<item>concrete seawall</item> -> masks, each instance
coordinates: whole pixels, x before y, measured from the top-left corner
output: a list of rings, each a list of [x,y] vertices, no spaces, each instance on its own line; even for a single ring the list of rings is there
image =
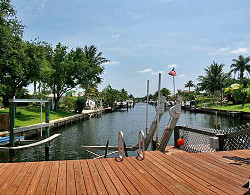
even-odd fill
[[[222,110],[207,108],[202,107],[198,108],[183,108],[183,110],[185,110],[197,113],[204,113],[215,114],[217,112],[218,115],[225,115],[230,117],[235,118],[250,119],[250,112],[236,111],[232,111]]]
[[[100,114],[105,112],[105,110],[102,110],[102,112],[99,108],[99,110],[82,110],[84,111],[80,114],[76,114],[71,116],[58,119],[52,120],[49,122],[53,125],[50,126],[50,131],[59,130],[60,127],[63,127],[77,123],[78,123],[81,121],[87,120],[90,118],[95,117],[99,117],[102,115]],[[32,137],[38,135],[40,135],[40,128],[36,129],[35,129],[23,132],[23,135],[27,137]],[[45,135],[45,127],[43,130],[43,131]],[[26,127],[29,128],[29,126]],[[38,123],[37,125],[39,125]]]

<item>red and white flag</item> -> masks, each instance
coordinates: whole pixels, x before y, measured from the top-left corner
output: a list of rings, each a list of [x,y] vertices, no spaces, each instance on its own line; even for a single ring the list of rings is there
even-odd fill
[[[168,74],[172,76],[176,76],[177,74],[174,68],[168,73]]]

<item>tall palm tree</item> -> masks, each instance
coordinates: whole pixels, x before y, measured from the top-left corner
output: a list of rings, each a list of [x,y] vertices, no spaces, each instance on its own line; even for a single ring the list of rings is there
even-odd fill
[[[192,80],[191,80],[187,81],[187,83],[185,85],[185,87],[189,88],[189,92],[190,94],[190,89],[191,87],[195,87],[195,85]]]
[[[201,82],[197,85],[199,85],[201,90],[204,90],[212,94],[212,99],[217,91],[218,92],[221,88],[223,83],[228,76],[228,74],[223,73],[223,70],[224,64],[218,64],[214,62],[210,65],[210,66],[204,69],[206,74],[205,76],[199,76],[198,79]]]
[[[239,74],[239,78],[241,82],[242,83],[243,83],[244,73],[246,70],[249,74],[250,72],[250,67],[249,60],[250,62],[250,57],[249,57],[244,58],[241,54],[238,58],[239,59],[234,59],[231,61],[235,62],[230,66],[231,70],[232,73],[233,71],[236,75],[237,71]]]
[[[89,93],[89,89],[97,86],[97,84],[101,83],[102,80],[100,76],[103,73],[104,69],[101,65],[104,63],[109,62],[109,60],[102,56],[102,52],[98,52],[97,49],[98,48],[94,45],[86,46],[88,45],[86,45],[83,50],[83,56],[86,62],[86,66],[87,64],[85,75],[86,73],[86,79],[84,83],[81,83],[81,88],[82,86],[85,90],[85,95],[87,96]]]

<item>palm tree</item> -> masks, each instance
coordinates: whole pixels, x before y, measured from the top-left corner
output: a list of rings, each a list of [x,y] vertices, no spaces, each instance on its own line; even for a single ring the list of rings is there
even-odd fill
[[[190,89],[191,87],[195,87],[195,85],[192,80],[191,80],[187,81],[187,83],[185,85],[185,87],[189,88],[189,92],[190,94]]]
[[[250,57],[245,58],[241,55],[237,58],[239,59],[234,59],[231,61],[235,62],[230,66],[231,70],[232,73],[233,71],[236,75],[237,72],[239,72],[239,78],[242,84],[243,84],[244,73],[246,70],[249,74],[250,72],[250,67],[249,60],[250,62]]]
[[[211,93],[212,97],[213,98],[216,92],[218,92],[221,88],[224,81],[228,76],[228,74],[223,73],[223,70],[224,64],[218,64],[214,62],[210,65],[210,66],[204,69],[206,74],[206,76],[199,76],[198,79],[201,82],[197,85],[199,85],[201,90],[204,90]]]
[[[87,96],[89,93],[89,89],[97,86],[97,84],[101,83],[102,80],[100,76],[103,73],[104,69],[101,65],[104,63],[109,62],[109,60],[104,57],[102,57],[102,52],[97,53],[97,47],[93,45],[88,46],[86,45],[83,50],[83,56],[86,62],[87,68],[86,73],[85,71],[86,77],[86,78],[84,83],[81,83],[81,88],[82,86],[85,90],[85,95]]]

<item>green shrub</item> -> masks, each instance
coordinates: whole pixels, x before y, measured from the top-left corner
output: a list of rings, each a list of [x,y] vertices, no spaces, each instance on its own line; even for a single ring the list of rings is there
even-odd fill
[[[241,85],[236,83],[234,84],[233,84],[229,87],[224,90],[224,94],[228,99],[228,100],[233,102],[233,104],[242,103],[244,99],[243,97],[245,96],[247,98],[244,100],[248,102],[250,99],[250,89],[248,85],[247,87],[249,88],[243,88],[243,85]]]
[[[0,97],[0,108],[3,107],[3,99],[4,98]]]
[[[77,98],[76,97],[72,97],[68,96],[63,99],[62,103],[60,103],[60,108],[62,108],[68,111],[71,111],[75,109],[76,105]]]
[[[86,104],[86,99],[83,97],[78,97],[75,104],[75,112],[78,113],[82,113],[82,110],[85,108]]]

